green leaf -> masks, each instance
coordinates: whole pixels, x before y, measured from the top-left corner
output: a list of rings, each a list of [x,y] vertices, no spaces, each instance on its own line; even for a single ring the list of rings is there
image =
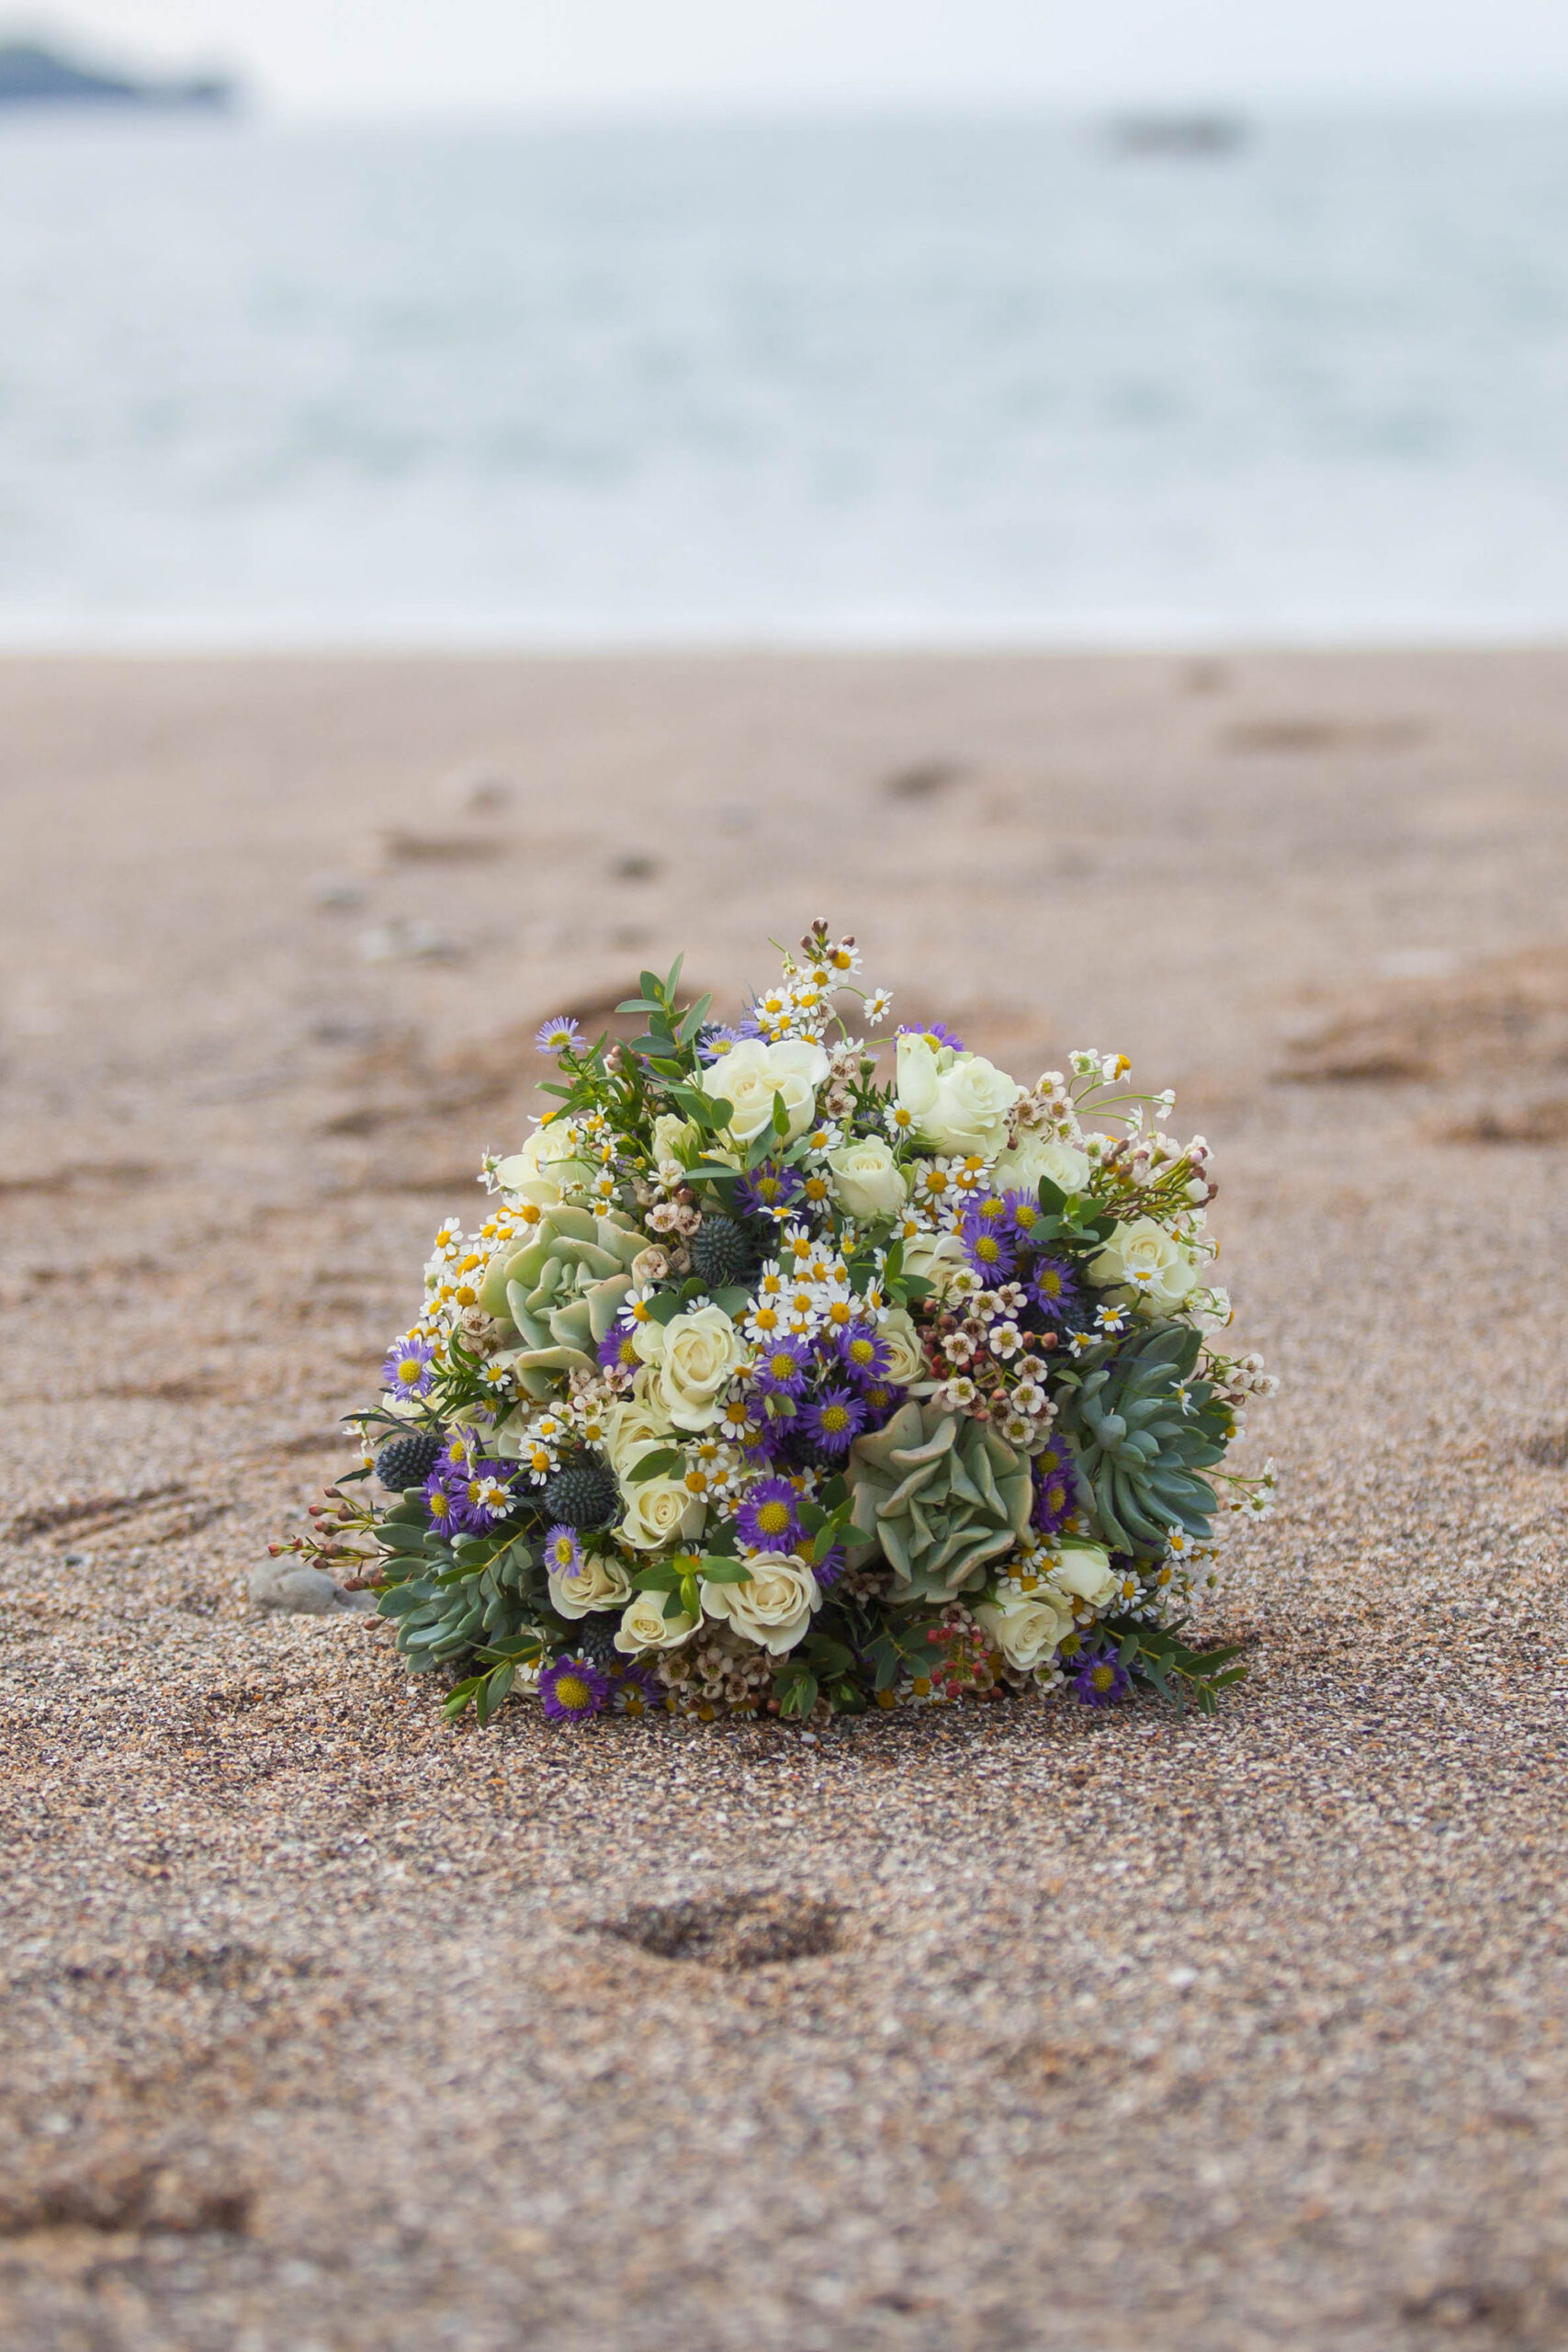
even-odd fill
[[[790,1121],[789,1114],[782,1091],[774,1092],[772,1102],[771,1123],[773,1134],[782,1141],[787,1140]]]
[[[649,1591],[678,1591],[682,1580],[682,1571],[667,1561],[652,1565],[635,1575],[632,1580],[636,1589]]]
[[[682,951],[675,959],[665,985],[664,993],[666,1002],[671,1000],[683,965],[684,952]]]
[[[481,1686],[483,1678],[474,1677],[456,1686],[443,1703],[443,1712],[448,1721],[456,1721],[474,1700]]]
[[[647,1317],[661,1325],[668,1325],[682,1310],[682,1301],[678,1292],[672,1289],[659,1292],[646,1305]]]
[[[717,1584],[737,1585],[752,1580],[752,1572],[749,1566],[737,1559],[709,1554],[705,1555],[700,1564],[703,1575],[707,1581]]]
[[[675,1448],[661,1448],[641,1457],[626,1475],[627,1483],[634,1484],[647,1483],[655,1477],[668,1475],[681,1467],[682,1457]]]
[[[808,1716],[815,1706],[818,1693],[818,1677],[808,1671],[804,1671],[791,1681],[780,1699],[780,1717],[794,1718]]]
[[[689,1046],[701,1027],[713,1001],[712,993],[707,992],[694,1003],[681,1019],[676,1033],[679,1042],[683,1046]]]
[[[508,1663],[494,1669],[489,1679],[490,1706],[491,1713],[505,1700],[513,1686],[516,1671],[514,1664]]]
[[[661,1009],[667,1000],[665,991],[661,987],[657,975],[645,969],[639,976],[639,988],[642,997],[650,1001]]]

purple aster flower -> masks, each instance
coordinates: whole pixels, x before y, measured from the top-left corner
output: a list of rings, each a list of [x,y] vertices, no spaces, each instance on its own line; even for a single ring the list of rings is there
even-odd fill
[[[861,1397],[847,1385],[825,1390],[801,1417],[807,1432],[829,1453],[845,1453],[865,1422],[865,1407]]]
[[[542,1672],[537,1685],[546,1715],[555,1722],[581,1723],[601,1712],[610,1697],[610,1679],[591,1660],[583,1657],[563,1656]]]
[[[597,1349],[598,1363],[606,1370],[622,1370],[635,1374],[640,1368],[641,1361],[635,1349],[635,1327],[615,1326]]]
[[[741,1041],[742,1031],[717,1023],[705,1025],[699,1031],[696,1042],[698,1057],[705,1066],[710,1066],[724,1057],[729,1046]]]
[[[876,1380],[868,1385],[863,1392],[863,1400],[868,1414],[868,1428],[880,1427],[904,1403],[906,1393],[904,1389],[886,1380]]]
[[[553,1016],[543,1023],[535,1037],[538,1052],[555,1057],[577,1048],[581,1039],[580,1025],[574,1018],[568,1016]]]
[[[1061,1321],[1078,1298],[1078,1288],[1071,1261],[1064,1258],[1041,1257],[1035,1261],[1030,1270],[1027,1287],[1031,1297],[1043,1313],[1052,1320]]]
[[[904,1023],[896,1031],[896,1035],[912,1035],[924,1037],[934,1048],[948,1047],[958,1053],[965,1050],[963,1041],[942,1022],[927,1024]]]
[[[472,1464],[465,1476],[446,1478],[446,1489],[451,1499],[455,1524],[467,1533],[480,1534],[488,1532],[516,1508],[516,1496],[512,1484],[516,1465],[497,1461],[478,1460]]]
[[[570,1576],[581,1568],[583,1557],[582,1549],[576,1530],[563,1522],[552,1526],[545,1536],[543,1559],[547,1573]]]
[[[1038,1197],[1033,1192],[1022,1188],[1006,1190],[1000,1197],[1002,1215],[1010,1230],[1020,1242],[1027,1243],[1043,1220],[1043,1214]]]
[[[843,1573],[846,1564],[844,1547],[836,1544],[830,1548],[824,1559],[813,1566],[818,1585],[824,1589],[830,1589]]]
[[[1114,1703],[1125,1696],[1130,1687],[1131,1678],[1113,1650],[1102,1650],[1083,1656],[1072,1677],[1074,1690],[1082,1704],[1099,1708]]]
[[[748,1493],[736,1516],[737,1531],[744,1543],[761,1551],[790,1551],[803,1532],[797,1511],[798,1493],[787,1478],[772,1477],[760,1480]]]
[[[382,1368],[383,1386],[403,1399],[425,1396],[429,1392],[432,1376],[429,1368],[434,1351],[432,1344],[420,1340],[408,1340],[390,1351]]]
[[[457,1514],[454,1498],[443,1478],[434,1471],[424,1487],[425,1499],[433,1529],[438,1532],[460,1532],[461,1522]]]
[[[797,1397],[803,1393],[809,1359],[808,1350],[803,1342],[788,1335],[781,1335],[771,1340],[763,1346],[753,1369],[753,1379],[761,1395]]]
[[[446,1445],[434,1465],[434,1473],[449,1485],[467,1478],[479,1461],[482,1451],[481,1441],[475,1432],[458,1429],[448,1431]]]
[[[872,1323],[855,1323],[837,1335],[836,1351],[838,1360],[849,1375],[862,1389],[885,1380],[890,1365],[890,1351]]]
[[[737,1186],[737,1199],[744,1213],[758,1216],[778,1216],[801,1193],[802,1179],[795,1170],[768,1159],[739,1181]]]
[[[1071,1453],[1065,1441],[1053,1438],[1035,1458],[1033,1467],[1034,1498],[1031,1521],[1043,1535],[1058,1533],[1077,1510],[1077,1483]]]
[[[992,1287],[1010,1275],[1015,1261],[1015,1246],[1006,1226],[998,1217],[987,1216],[987,1203],[983,1202],[966,1211],[960,1228],[961,1242],[971,1267]]]

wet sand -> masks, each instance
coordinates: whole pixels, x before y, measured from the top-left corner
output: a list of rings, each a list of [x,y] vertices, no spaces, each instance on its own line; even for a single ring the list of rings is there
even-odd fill
[[[1014,2352],[1014,2347],[1548,2347],[1568,2329],[1562,1874],[1568,1071],[1568,653],[1329,657],[0,663],[0,1161],[5,1406],[1,1505],[0,2340],[42,2352]],[[255,1616],[245,1575],[344,1456],[333,1430],[411,1309],[426,1240],[488,1145],[516,1141],[541,1068],[525,1039],[547,1012],[590,1013],[684,946],[693,984],[733,995],[817,911],[858,932],[902,1014],[942,1014],[1027,1080],[1077,1044],[1122,1047],[1217,1149],[1224,1276],[1285,1386],[1247,1439],[1280,1464],[1280,1510],[1235,1545],[1210,1628],[1249,1642],[1252,1679],[1212,1724],[1135,1708],[928,1712],[828,1730],[548,1729],[532,1710],[457,1732],[363,1623]]]

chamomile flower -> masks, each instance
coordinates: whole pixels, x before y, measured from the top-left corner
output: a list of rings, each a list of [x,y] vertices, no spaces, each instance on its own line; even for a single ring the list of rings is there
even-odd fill
[[[892,991],[879,987],[865,1001],[865,1017],[868,1027],[879,1027],[890,1015],[893,1001]]]
[[[620,1324],[629,1329],[633,1329],[650,1320],[650,1306],[657,1295],[655,1286],[649,1284],[631,1288],[622,1302],[617,1318]]]

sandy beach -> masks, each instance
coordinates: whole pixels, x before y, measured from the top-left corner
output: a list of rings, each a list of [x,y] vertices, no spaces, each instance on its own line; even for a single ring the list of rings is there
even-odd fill
[[[6,1440],[0,1450],[1,2340],[26,2352],[1120,2352],[1155,2338],[1183,2352],[1548,2351],[1568,2333],[1568,2093],[1562,1912],[1568,1071],[1568,650],[1354,656],[0,661],[0,1220]],[[1136,1707],[929,1711],[828,1729],[549,1728],[532,1709],[457,1731],[362,1621],[259,1618],[245,1577],[345,1458],[335,1418],[367,1396],[440,1216],[466,1209],[479,1151],[520,1140],[542,1066],[526,1039],[551,1012],[591,1017],[684,947],[692,984],[732,999],[817,912],[857,932],[901,1016],[942,1013],[1026,1081],[1077,1045],[1122,1047],[1216,1150],[1219,1229],[1239,1329],[1284,1380],[1247,1441],[1280,1467],[1278,1514],[1235,1544],[1208,1629],[1249,1643],[1250,1679],[1210,1723]]]

